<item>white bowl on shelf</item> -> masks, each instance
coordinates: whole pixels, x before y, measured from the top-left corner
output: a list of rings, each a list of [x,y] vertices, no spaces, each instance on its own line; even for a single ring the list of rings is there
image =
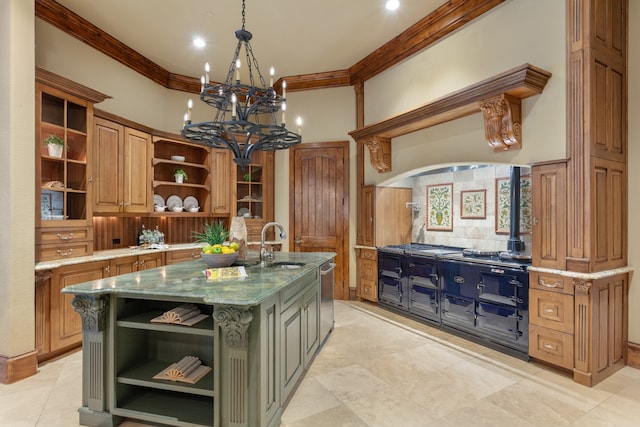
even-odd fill
[[[188,211],[194,213],[199,211],[200,207],[198,206],[192,206],[188,208]]]
[[[156,206],[154,208],[156,212],[164,212],[166,208],[165,206],[154,205]]]
[[[183,211],[183,207],[181,206],[175,206],[170,209],[174,212],[181,212]]]
[[[171,156],[171,160],[176,161],[183,162],[185,161],[185,157],[184,156],[174,155],[175,156]]]

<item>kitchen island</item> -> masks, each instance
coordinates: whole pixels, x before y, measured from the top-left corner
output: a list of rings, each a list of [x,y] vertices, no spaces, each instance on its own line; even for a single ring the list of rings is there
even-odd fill
[[[83,283],[64,288],[61,292],[73,295],[72,306],[82,316],[83,374],[82,406],[79,410],[80,424],[91,426],[117,426],[126,418],[177,426],[279,426],[283,406],[320,345],[320,267],[334,258],[334,253],[278,253],[273,263],[298,263],[292,269],[255,265],[246,267],[246,277],[208,280],[203,273],[207,265],[200,259]],[[171,365],[187,356],[193,356],[211,370],[194,383],[152,378]],[[205,319],[191,326],[150,321],[184,304],[192,304],[203,314]]]

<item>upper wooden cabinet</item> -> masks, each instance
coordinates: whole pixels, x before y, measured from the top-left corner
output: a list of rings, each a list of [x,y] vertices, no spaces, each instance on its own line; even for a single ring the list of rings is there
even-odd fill
[[[358,244],[365,246],[382,246],[390,244],[411,243],[412,211],[406,204],[412,202],[412,189],[408,188],[364,186],[362,192],[361,209],[358,220]]]
[[[231,199],[232,188],[235,184],[235,164],[232,160],[232,151],[223,149],[211,149],[211,159],[210,163],[211,167],[211,181],[212,187],[211,198],[211,212],[215,215],[228,215],[235,212],[235,204]]]
[[[147,213],[151,212],[153,196],[151,189],[151,159],[152,155],[151,136],[147,133],[126,127],[120,124],[96,116],[94,120],[93,157],[94,173],[93,177],[94,197],[93,209],[95,213]]]

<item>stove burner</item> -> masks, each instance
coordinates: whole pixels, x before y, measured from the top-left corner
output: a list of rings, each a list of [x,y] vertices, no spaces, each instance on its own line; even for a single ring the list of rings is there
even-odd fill
[[[529,261],[532,259],[531,254],[524,253],[520,252],[511,252],[507,251],[505,252],[500,252],[499,254],[499,258],[503,260]]]

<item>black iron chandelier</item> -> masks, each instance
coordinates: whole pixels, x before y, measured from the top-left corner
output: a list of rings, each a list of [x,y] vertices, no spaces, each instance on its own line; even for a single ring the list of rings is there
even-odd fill
[[[270,83],[267,88],[250,44],[252,34],[245,29],[245,0],[242,0],[242,29],[235,32],[238,42],[224,83],[209,84],[209,63],[205,65],[205,75],[201,80],[200,100],[216,109],[214,121],[191,123],[192,100],[189,100],[187,113],[184,118],[184,125],[181,132],[182,136],[196,143],[215,148],[223,148],[232,150],[234,154],[234,161],[244,168],[250,163],[253,152],[260,150],[275,150],[286,149],[301,142],[301,135],[288,130],[285,126],[286,97],[286,82],[282,81],[282,95],[278,94],[273,87],[273,77],[274,71],[272,66]],[[240,50],[244,48],[250,84],[243,84],[240,80]],[[276,115],[281,111],[281,123],[278,124]]]

